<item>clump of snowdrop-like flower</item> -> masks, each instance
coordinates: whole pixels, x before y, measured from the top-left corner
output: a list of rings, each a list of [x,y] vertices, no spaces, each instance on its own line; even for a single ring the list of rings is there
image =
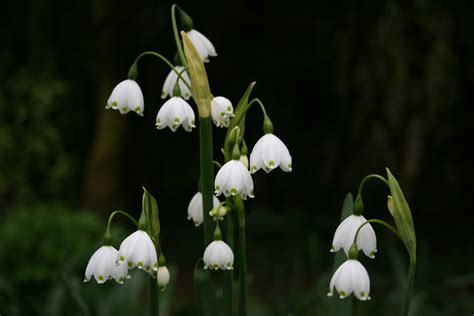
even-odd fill
[[[212,269],[219,270],[217,269],[228,270],[233,270],[234,255],[231,248],[227,244],[221,240],[215,240],[209,244],[205,250],[203,258],[204,262],[204,269]]]
[[[216,96],[211,101],[211,113],[214,124],[218,127],[228,127],[230,122],[230,118],[234,116],[233,112],[233,108],[232,104],[230,100],[226,98],[221,96]]]
[[[335,287],[338,292],[341,299],[346,297],[353,293],[357,299],[365,301],[366,300],[370,300],[370,280],[367,271],[359,261],[354,259],[349,259],[339,267],[334,274],[330,282],[329,291],[328,296],[332,296],[334,287]]]
[[[188,210],[187,211],[188,215],[187,219],[193,221],[196,227],[200,226],[202,224],[203,220],[203,207],[202,196],[201,192],[197,192],[193,197],[190,202],[188,206]],[[220,203],[217,197],[213,196],[213,206],[214,208],[218,207]]]
[[[163,85],[162,90],[161,98],[164,99],[169,96],[170,97],[174,96],[173,91],[178,79],[178,74],[180,74],[180,79],[178,84],[180,89],[182,98],[187,100],[191,97],[191,92],[188,87],[184,82],[187,82],[191,86],[191,82],[188,73],[184,70],[184,66],[175,66],[174,70],[171,70],[167,76]]]
[[[104,284],[108,279],[114,279],[118,284],[123,284],[124,279],[128,277],[128,269],[126,265],[116,265],[116,261],[118,256],[118,251],[114,247],[105,245],[99,248],[91,257],[88,263],[85,273],[85,277],[84,282],[89,282],[93,275],[98,284]]]
[[[170,273],[167,267],[165,266],[160,266],[157,271],[157,281],[158,285],[161,290],[164,290],[170,280]]]
[[[195,116],[194,112],[189,104],[184,100],[180,97],[175,96],[166,101],[160,109],[157,115],[156,120],[156,125],[157,129],[163,129],[169,127],[174,133],[181,124],[185,130],[189,132],[195,127]]]
[[[278,137],[271,133],[267,133],[258,140],[253,149],[250,156],[250,170],[252,174],[261,169],[265,170],[267,173],[279,166],[283,171],[290,172],[292,169],[292,158],[286,146]]]
[[[151,274],[157,271],[158,267],[156,250],[152,240],[146,232],[142,230],[137,230],[125,239],[120,246],[118,256],[118,263],[125,265],[130,269],[136,267],[143,269]]]
[[[121,114],[125,114],[131,111],[135,112],[142,116],[144,109],[144,100],[142,92],[139,86],[135,80],[128,79],[119,83],[113,90],[107,102],[106,109],[114,109],[119,110]]]
[[[209,56],[213,57],[217,56],[217,54],[214,46],[210,40],[208,38],[198,31],[194,29],[192,29],[187,32],[186,33],[189,38],[199,54],[203,62],[209,62]]]
[[[238,195],[243,199],[247,199],[247,196],[252,198],[254,197],[253,192],[254,186],[252,178],[248,169],[244,165],[243,163],[238,160],[230,160],[220,168],[216,176],[214,185],[215,189],[215,194],[218,196],[223,193],[226,197]]]
[[[350,215],[339,225],[335,232],[332,244],[331,252],[335,252],[342,248],[343,248],[347,256],[349,251],[354,242],[355,235],[359,227],[367,221],[362,215]],[[377,251],[376,246],[376,236],[371,224],[366,224],[361,229],[357,237],[356,246],[363,251],[365,255],[371,258],[374,258]]]

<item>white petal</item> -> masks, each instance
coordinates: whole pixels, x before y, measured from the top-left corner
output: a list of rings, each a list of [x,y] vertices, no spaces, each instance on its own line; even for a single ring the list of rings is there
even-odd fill
[[[357,240],[357,247],[363,251],[365,255],[371,258],[372,258],[376,257],[373,255],[377,252],[376,243],[376,237],[375,232],[370,223],[365,225],[364,226],[360,231]],[[361,221],[361,225],[366,221],[364,217],[360,215]]]
[[[230,169],[227,164],[229,163],[229,162],[222,166],[219,170],[215,178],[214,185],[216,195],[219,196],[225,189],[224,187],[227,181],[228,176],[229,178]]]
[[[352,278],[351,261],[354,261],[350,259],[349,259],[340,266],[340,271],[336,280],[334,284],[339,294],[340,298],[344,298],[350,295],[353,291]]]
[[[370,299],[369,293],[370,291],[370,280],[367,272],[365,268],[359,261],[355,260],[350,260],[350,265],[352,273],[352,281],[354,293],[355,297],[361,300],[365,300]]]
[[[161,96],[163,99],[169,96],[170,97],[174,96],[173,95],[173,89],[177,79],[177,75],[175,71],[173,70],[171,70],[167,76],[163,85],[162,91],[162,95]],[[175,67],[175,68],[178,72],[177,67]]]
[[[169,271],[166,266],[160,266],[157,271],[157,282],[159,287],[162,288],[166,287],[170,280],[170,275]]]
[[[193,30],[198,34],[199,38],[199,39],[205,49],[207,54],[210,56],[214,57],[218,55],[217,54],[214,46],[208,38],[198,31],[197,30]]]

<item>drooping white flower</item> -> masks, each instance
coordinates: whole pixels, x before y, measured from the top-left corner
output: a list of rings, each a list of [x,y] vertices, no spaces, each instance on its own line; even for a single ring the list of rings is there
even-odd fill
[[[212,269],[219,270],[217,269],[228,270],[233,270],[234,255],[232,250],[226,243],[221,240],[215,240],[206,247],[203,258],[204,262],[204,269]]]
[[[139,86],[135,80],[128,79],[119,83],[113,90],[107,102],[106,109],[114,109],[119,110],[121,114],[125,114],[129,112],[129,111],[133,111],[142,116],[144,109],[144,100],[142,92]]]
[[[164,290],[165,286],[166,287],[170,280],[170,273],[167,267],[165,266],[161,266],[158,268],[157,275],[157,282],[160,289]]]
[[[258,140],[253,149],[250,156],[250,170],[252,174],[261,169],[265,170],[267,173],[279,166],[283,171],[290,172],[292,169],[292,158],[286,146],[278,137],[271,133],[267,133]]]
[[[194,29],[189,30],[191,31],[186,32],[186,33],[199,54],[203,62],[209,62],[209,56],[215,57],[217,54],[214,46],[208,38],[198,31]]]
[[[115,279],[116,283],[123,284],[124,279],[129,277],[128,274],[128,270],[126,265],[116,265],[116,261],[118,256],[118,251],[114,247],[110,246],[102,246],[94,252],[89,261],[85,273],[85,277],[84,282],[89,282],[93,275],[98,284],[104,284],[108,279]]]
[[[179,97],[173,97],[166,101],[160,109],[157,115],[156,120],[156,125],[157,129],[161,129],[169,127],[174,133],[181,124],[185,130],[189,132],[195,127],[195,115],[193,110],[189,104],[186,101]]]
[[[143,269],[151,274],[153,271],[157,271],[158,267],[156,250],[152,240],[146,232],[142,230],[138,230],[123,240],[120,246],[117,260],[119,264],[126,265],[130,269],[137,267]]]
[[[341,299],[346,297],[353,293],[357,299],[364,301],[366,300],[370,300],[370,280],[366,269],[358,260],[352,259],[348,259],[337,269],[332,278],[330,283],[328,296],[332,296],[334,287],[335,287],[338,292]]]
[[[254,187],[252,178],[248,169],[244,165],[243,163],[238,160],[230,160],[220,168],[216,176],[214,185],[215,189],[215,194],[218,196],[224,193],[225,197],[237,195],[244,199],[248,197],[254,198],[253,191]]]
[[[233,107],[231,101],[224,97],[218,96],[211,99],[211,113],[214,124],[218,127],[228,127],[230,122],[230,118],[234,116],[233,111]]]
[[[335,232],[332,244],[331,252],[335,252],[342,248],[343,248],[347,256],[354,241],[355,235],[358,229],[367,220],[361,215],[350,215],[339,225]],[[358,235],[356,243],[357,248],[362,250],[367,257],[374,258],[377,251],[376,244],[376,235],[370,223],[363,226]]]
[[[183,66],[175,66],[173,71],[172,69],[167,76],[163,85],[162,90],[161,98],[164,99],[169,96],[169,97],[173,97],[173,90],[176,84],[178,78],[178,74],[181,74],[179,84],[178,83],[181,93],[181,97],[187,100],[191,97],[191,92],[183,81],[187,82],[190,87],[191,83],[188,73],[185,71]]]
[[[190,202],[188,206],[188,210],[187,211],[188,215],[187,219],[193,221],[196,227],[200,226],[203,221],[203,207],[202,196],[201,192],[197,192],[193,197]],[[213,208],[217,207],[220,203],[217,197],[213,196]]]

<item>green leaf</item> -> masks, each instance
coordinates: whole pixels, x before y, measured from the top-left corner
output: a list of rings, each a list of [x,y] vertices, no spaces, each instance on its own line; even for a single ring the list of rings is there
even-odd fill
[[[398,182],[387,167],[386,167],[388,184],[392,195],[388,199],[388,208],[393,217],[400,236],[406,247],[410,257],[410,262],[414,264],[416,263],[416,238],[411,211],[406,200]]]
[[[159,216],[159,212],[158,208],[157,203],[154,197],[143,187],[144,192],[142,198],[142,212],[145,213],[148,224],[148,233],[152,239],[156,247],[158,248],[159,244],[160,225]]]
[[[224,143],[224,151],[225,161],[229,161],[231,159],[231,155],[232,145],[229,140],[230,134],[234,127],[239,126],[240,128],[240,136],[244,136],[245,122],[245,115],[248,109],[248,105],[249,97],[254,87],[256,82],[252,82],[244,93],[235,109],[234,113],[234,117],[231,118],[227,131]]]
[[[352,295],[344,299],[340,299],[337,294],[332,297],[328,299],[332,300],[330,306],[330,311],[329,315],[338,316],[348,316],[352,315],[353,300]],[[349,216],[352,215],[354,203],[352,194],[348,193],[345,198],[343,203],[340,220],[342,221]],[[333,274],[341,264],[347,260],[347,257],[342,250],[335,253],[333,269]]]
[[[194,274],[194,279],[195,293],[196,295],[199,314],[201,316],[219,316],[223,315],[220,304],[217,297],[215,289],[213,285],[211,276],[209,271],[203,269],[201,264],[202,260],[201,258],[197,263],[195,267]]]

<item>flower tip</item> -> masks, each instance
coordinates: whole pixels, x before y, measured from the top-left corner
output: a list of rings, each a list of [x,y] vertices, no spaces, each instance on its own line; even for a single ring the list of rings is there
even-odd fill
[[[328,297],[332,297],[333,296],[333,292],[332,291],[328,293],[327,294]]]

